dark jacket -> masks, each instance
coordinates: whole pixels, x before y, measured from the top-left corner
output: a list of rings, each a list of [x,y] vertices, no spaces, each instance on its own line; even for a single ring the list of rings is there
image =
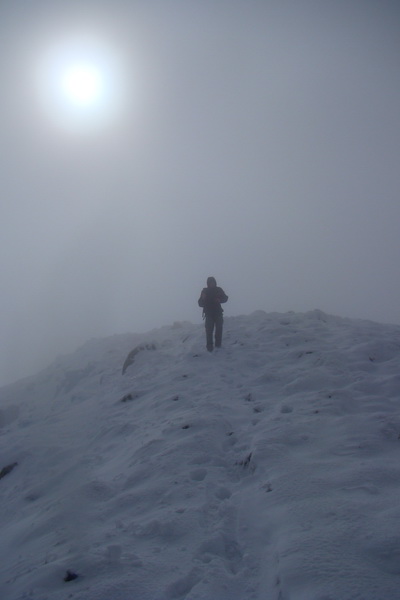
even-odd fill
[[[228,301],[228,297],[225,293],[222,288],[218,287],[207,287],[202,290],[200,297],[198,301],[198,305],[203,308],[203,311],[206,316],[214,316],[222,314],[223,310],[220,304]]]

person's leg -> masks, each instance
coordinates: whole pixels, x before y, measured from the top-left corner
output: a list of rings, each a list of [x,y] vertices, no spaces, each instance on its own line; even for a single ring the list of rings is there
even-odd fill
[[[213,340],[214,322],[214,318],[210,316],[206,316],[205,322],[206,336],[206,342],[208,352],[213,350]]]
[[[222,314],[216,317],[215,324],[215,346],[217,347],[221,347],[222,342],[223,322],[223,318]]]

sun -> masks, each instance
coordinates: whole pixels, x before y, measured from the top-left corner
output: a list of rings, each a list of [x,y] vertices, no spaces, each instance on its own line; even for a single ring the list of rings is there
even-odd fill
[[[103,74],[99,65],[75,63],[65,68],[65,71],[60,73],[60,90],[65,96],[66,101],[70,102],[78,107],[89,107],[94,105],[101,100],[105,90],[105,83]]]
[[[81,133],[94,130],[105,126],[118,116],[123,102],[123,77],[120,57],[116,49],[99,37],[86,32],[58,39],[45,47],[37,60],[35,70],[35,84],[40,106],[51,123],[64,130]]]

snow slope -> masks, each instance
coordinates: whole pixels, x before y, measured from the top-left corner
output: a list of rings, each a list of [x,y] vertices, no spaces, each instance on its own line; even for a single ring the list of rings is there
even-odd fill
[[[400,327],[339,318],[316,311],[304,314],[267,314],[261,311],[251,315],[225,319],[224,348],[211,354],[205,351],[204,326],[181,322],[143,335],[127,335],[91,341],[70,356],[62,357],[41,374],[0,390],[0,469],[18,461],[18,465],[0,480],[1,523],[0,596],[1,600],[391,600],[400,598]],[[129,351],[141,346],[123,376],[121,370]],[[67,570],[79,575],[74,581],[63,582]]]

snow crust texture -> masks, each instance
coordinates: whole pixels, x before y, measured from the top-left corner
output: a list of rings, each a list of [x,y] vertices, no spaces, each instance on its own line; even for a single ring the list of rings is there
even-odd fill
[[[223,348],[212,353],[205,352],[204,326],[181,322],[140,336],[132,334],[91,341],[70,356],[61,357],[41,374],[0,390],[0,469],[14,465],[0,480],[0,599],[7,600],[392,600],[400,597],[400,328],[324,315],[320,310],[304,314],[269,314],[259,311],[249,316],[226,318]]]

